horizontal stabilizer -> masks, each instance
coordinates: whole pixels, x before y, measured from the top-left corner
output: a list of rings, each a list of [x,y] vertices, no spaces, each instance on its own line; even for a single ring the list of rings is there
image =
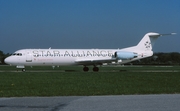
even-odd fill
[[[176,33],[163,34],[153,33],[148,36],[150,37],[155,37],[162,36],[171,35],[175,35]]]

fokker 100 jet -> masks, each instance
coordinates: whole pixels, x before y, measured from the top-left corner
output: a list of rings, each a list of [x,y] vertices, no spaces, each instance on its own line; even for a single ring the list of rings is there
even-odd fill
[[[102,65],[105,63],[111,63],[122,64],[141,59],[149,57],[153,55],[153,53],[152,49],[154,44],[158,37],[165,35],[172,35],[176,33],[165,34],[153,33],[147,33],[136,46],[120,49],[50,49],[52,48],[46,49],[24,49],[16,51],[15,53],[5,59],[5,63],[16,66],[16,68],[21,68],[23,72],[24,70],[25,72],[25,66],[54,66],[75,65],[82,65],[84,66],[83,70],[85,71],[89,71],[89,70],[88,66],[93,65],[93,71],[99,71],[99,68],[96,66]]]

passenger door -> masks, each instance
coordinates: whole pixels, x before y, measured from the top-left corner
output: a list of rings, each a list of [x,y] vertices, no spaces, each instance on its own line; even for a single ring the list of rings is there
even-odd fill
[[[27,50],[26,57],[26,62],[32,62],[32,54],[28,51]]]

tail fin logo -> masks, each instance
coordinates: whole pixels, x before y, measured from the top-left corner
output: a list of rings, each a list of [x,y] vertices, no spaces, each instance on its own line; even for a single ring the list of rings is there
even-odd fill
[[[144,44],[146,49],[150,49],[151,48],[151,44],[150,41],[146,41],[145,44]]]

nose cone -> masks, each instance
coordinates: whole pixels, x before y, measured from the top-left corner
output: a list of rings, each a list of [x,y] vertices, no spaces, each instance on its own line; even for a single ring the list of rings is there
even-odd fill
[[[7,64],[9,64],[9,57],[8,57],[3,61]]]
[[[10,64],[10,66],[13,62],[13,58],[9,57],[8,57],[3,61],[7,64]]]

